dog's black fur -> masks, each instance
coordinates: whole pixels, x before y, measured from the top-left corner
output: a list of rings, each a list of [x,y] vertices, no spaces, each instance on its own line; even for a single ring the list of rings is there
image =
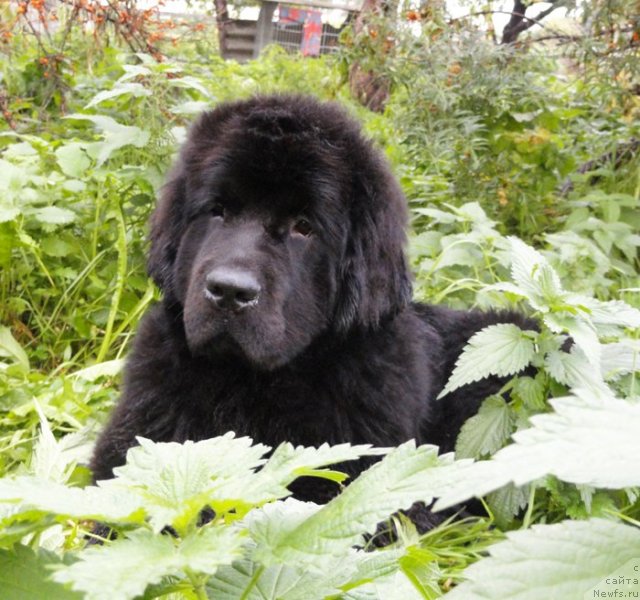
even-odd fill
[[[203,440],[231,430],[272,446],[285,441],[305,445],[346,442],[393,446],[412,438],[452,451],[460,426],[503,381],[490,379],[465,387],[436,402],[468,337],[489,324],[506,321],[526,324],[521,316],[508,313],[461,312],[411,302],[411,280],[404,252],[407,203],[383,155],[362,137],[359,126],[336,105],[296,96],[276,96],[226,104],[202,115],[192,129],[152,219],[149,272],[164,293],[163,302],[152,309],[141,324],[127,367],[123,396],[96,447],[92,463],[95,479],[109,478],[139,435],[158,441]],[[293,489],[299,498],[323,502],[337,492],[336,486],[305,478]],[[368,463],[362,461],[341,467],[355,477]]]

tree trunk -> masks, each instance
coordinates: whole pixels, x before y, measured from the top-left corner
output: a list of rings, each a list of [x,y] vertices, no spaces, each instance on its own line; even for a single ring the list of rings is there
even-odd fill
[[[229,20],[227,0],[214,0],[215,11],[216,15],[216,21],[218,33],[219,49],[220,54],[224,57],[224,52],[226,48],[226,28]]]

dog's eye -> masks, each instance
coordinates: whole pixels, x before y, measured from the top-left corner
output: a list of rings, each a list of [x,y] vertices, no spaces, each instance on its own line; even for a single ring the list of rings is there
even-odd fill
[[[222,218],[224,217],[225,211],[223,205],[219,203],[215,203],[211,208],[210,211],[210,215],[214,217],[218,217]]]
[[[306,218],[301,218],[294,222],[291,229],[292,233],[306,237],[310,236],[313,232],[313,228],[311,224]]]

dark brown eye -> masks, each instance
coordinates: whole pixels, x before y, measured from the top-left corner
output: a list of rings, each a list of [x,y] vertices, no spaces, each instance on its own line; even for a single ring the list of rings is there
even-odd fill
[[[295,234],[306,237],[310,236],[314,232],[311,223],[307,219],[301,218],[293,223],[291,231]]]
[[[223,218],[225,213],[223,205],[219,203],[215,203],[212,207],[210,211],[211,216],[218,218]]]

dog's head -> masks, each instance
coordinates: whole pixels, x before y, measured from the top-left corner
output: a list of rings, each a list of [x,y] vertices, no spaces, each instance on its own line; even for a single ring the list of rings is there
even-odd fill
[[[383,156],[364,139],[357,124],[337,105],[297,96],[273,96],[226,104],[206,113],[194,124],[152,218],[149,272],[165,294],[166,301],[181,306],[188,345],[194,354],[231,354],[241,356],[260,369],[272,369],[285,365],[324,332],[346,333],[354,328],[370,328],[402,309],[410,301],[411,285],[404,254],[406,215],[405,200]]]

